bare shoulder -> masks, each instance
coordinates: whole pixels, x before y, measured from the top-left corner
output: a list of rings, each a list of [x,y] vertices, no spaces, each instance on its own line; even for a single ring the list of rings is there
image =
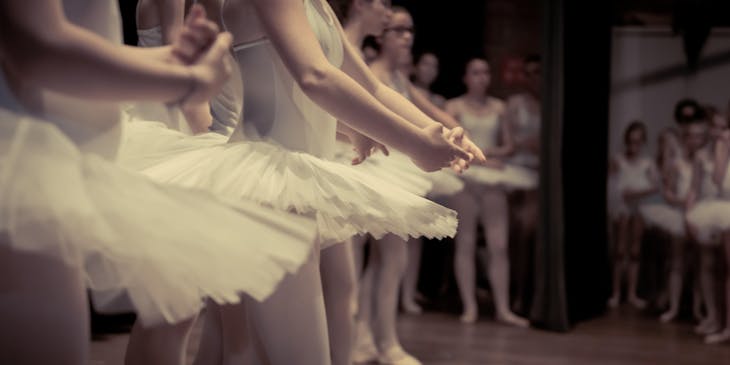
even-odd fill
[[[488,103],[489,107],[493,109],[495,112],[500,113],[500,114],[505,112],[506,110],[507,105],[502,99],[495,97],[490,96],[488,99]]]
[[[455,114],[453,113],[457,113],[462,109],[463,103],[463,99],[460,97],[456,97],[446,100],[444,103],[444,108],[450,113]]]

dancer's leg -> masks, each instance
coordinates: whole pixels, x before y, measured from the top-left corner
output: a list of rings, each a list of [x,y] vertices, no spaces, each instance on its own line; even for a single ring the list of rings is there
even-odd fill
[[[57,365],[74,365],[88,363],[89,339],[88,304],[82,275],[80,271],[69,267],[54,258],[12,251],[0,241],[0,324],[0,363],[18,365],[52,364]],[[0,240],[8,238],[0,236]]]
[[[529,326],[529,322],[513,313],[510,307],[509,299],[510,295],[510,281],[508,243],[508,207],[506,193],[498,189],[488,189],[482,195],[482,211],[483,223],[486,231],[487,243],[489,254],[488,276],[492,289],[495,301],[497,319],[508,324],[523,327]]]
[[[346,242],[322,250],[320,266],[326,312],[330,346],[333,365],[352,365],[352,350],[354,334],[354,324],[357,302],[356,277],[351,242]]]

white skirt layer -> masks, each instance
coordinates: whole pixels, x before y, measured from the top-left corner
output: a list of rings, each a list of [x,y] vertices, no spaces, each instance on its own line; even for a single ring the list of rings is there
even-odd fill
[[[369,233],[377,238],[390,233],[402,238],[423,236],[431,238],[441,238],[454,235],[456,227],[456,212],[429,201],[382,180],[340,163],[320,159],[306,153],[294,152],[268,142],[247,142],[226,143],[226,137],[210,133],[198,136],[191,136],[169,129],[158,123],[143,121],[133,121],[128,124],[128,134],[120,155],[121,163],[160,182],[203,189],[229,200],[251,200],[280,210],[316,215],[321,240],[325,247],[330,244],[344,241],[358,234]]]
[[[205,297],[221,303],[236,303],[242,292],[261,300],[271,293],[286,273],[295,272],[311,252],[316,233],[314,222],[294,215],[268,210],[253,204],[227,204],[207,193],[156,184],[140,174],[129,172],[94,155],[82,155],[73,143],[52,124],[0,110],[0,231],[10,238],[1,242],[16,250],[51,256],[83,271],[91,290],[126,290],[141,320],[147,325],[178,321],[192,316],[202,308]]]
[[[684,210],[665,203],[653,203],[651,204],[646,204],[639,207],[639,212],[647,225],[658,228],[673,235],[682,237],[686,234],[685,225],[685,217]]]
[[[408,156],[398,151],[391,151],[390,157],[379,156],[379,158],[388,159],[388,163],[392,164],[392,168],[410,169],[411,173],[417,174],[430,181],[432,185],[431,189],[428,193],[429,196],[433,197],[454,195],[462,191],[465,186],[462,180],[449,170],[441,170],[433,172],[425,172],[416,167]]]
[[[705,200],[699,202],[687,212],[686,219],[689,226],[696,235],[699,243],[705,245],[716,245],[720,243],[721,234],[730,230],[730,201],[722,200]]]
[[[530,190],[538,188],[538,174],[533,170],[515,165],[507,164],[503,167],[498,169],[475,165],[472,166],[462,174],[463,178],[471,182],[499,187],[508,190]]]
[[[364,173],[377,177],[412,193],[419,196],[425,196],[433,189],[433,183],[423,175],[427,173],[418,171],[412,163],[407,164],[399,164],[400,160],[391,158],[382,154],[376,154],[368,158],[360,164],[354,167]],[[352,145],[345,142],[337,141],[334,160],[343,164],[350,165],[352,160],[357,154],[353,149]]]

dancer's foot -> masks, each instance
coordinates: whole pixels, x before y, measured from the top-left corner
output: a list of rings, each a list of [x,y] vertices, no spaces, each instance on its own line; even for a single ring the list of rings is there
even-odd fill
[[[632,296],[628,298],[628,302],[635,308],[641,310],[645,309],[647,306],[647,302],[637,296]]]
[[[379,355],[378,356],[378,363],[384,365],[423,365],[420,361],[411,355],[406,352],[401,346],[396,345],[389,348]]]
[[[696,321],[700,322],[704,321],[705,317],[703,312],[703,308],[702,301],[699,297],[699,293],[695,293],[693,297],[693,316]]]
[[[670,309],[664,313],[660,316],[660,322],[664,323],[668,323],[672,321],[677,317],[678,313],[679,312],[675,309]]]
[[[460,317],[460,321],[463,323],[467,324],[471,324],[476,322],[478,318],[478,311],[476,305],[472,306],[464,307],[464,311]]]
[[[497,321],[505,324],[517,327],[524,328],[529,328],[530,324],[528,319],[518,316],[510,311],[506,313],[500,314],[497,315]]]
[[[378,359],[378,352],[373,337],[372,333],[366,324],[358,321],[355,343],[352,356],[354,364],[365,364],[373,362]]]
[[[615,296],[610,297],[608,301],[607,302],[607,307],[613,309],[617,308],[619,306],[620,300],[619,296],[617,295],[613,295]]]
[[[730,328],[726,328],[724,331],[714,334],[709,335],[705,337],[704,342],[707,344],[718,344],[730,341]]]
[[[408,301],[404,300],[403,302],[402,300],[402,307],[404,312],[408,314],[415,315],[421,314],[422,313],[422,309],[416,302],[412,300],[408,300]]]
[[[695,333],[702,335],[707,335],[712,334],[721,330],[721,327],[718,321],[711,319],[707,319],[695,327]]]

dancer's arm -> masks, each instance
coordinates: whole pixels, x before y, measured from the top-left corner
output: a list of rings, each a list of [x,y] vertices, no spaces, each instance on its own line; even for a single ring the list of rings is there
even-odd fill
[[[403,151],[414,159],[423,169],[432,170],[447,166],[456,158],[468,159],[468,154],[452,143],[448,142],[441,134],[441,129],[437,126],[420,129],[390,110],[348,75],[329,63],[318,41],[307,20],[303,2],[299,0],[252,0],[264,30],[289,71],[305,94],[321,107],[338,119],[378,141]]]
[[[139,53],[129,51],[129,47],[116,45],[93,33],[69,22],[64,15],[61,0],[47,0],[43,1],[0,1],[0,53],[7,69],[26,83],[83,98],[109,101],[140,100],[165,102],[186,100],[192,102],[206,100],[217,91],[230,72],[230,66],[226,68],[221,59],[230,45],[230,35],[221,35],[203,56],[193,65],[189,66],[139,57]]]
[[[185,16],[185,0],[154,0],[158,12],[163,39],[164,44],[172,44],[180,33],[183,27],[183,20]]]
[[[667,203],[674,206],[681,206],[684,202],[679,199],[676,191],[677,185],[677,171],[676,164],[671,164],[670,166],[666,166],[661,169],[662,194]]]
[[[722,186],[728,169],[728,165],[730,145],[730,141],[726,138],[721,138],[715,143],[714,152],[714,159],[713,180],[718,186]]]
[[[435,124],[439,124],[450,128],[459,130],[457,134],[459,145],[474,156],[480,162],[486,161],[483,153],[468,137],[464,136],[457,121],[434,105],[420,93],[416,92],[415,87],[401,74],[396,74],[407,83],[413,102],[386,85],[374,74],[361,58],[360,54],[347,40],[344,30],[340,27],[340,34],[344,41],[345,55],[343,70],[367,90],[379,101],[388,108],[410,122],[420,127],[425,127]]]
[[[701,187],[701,183],[702,177],[703,172],[701,160],[696,156],[693,161],[692,170],[690,190],[688,192],[685,204],[685,209],[688,210],[693,207],[696,203],[698,198]]]
[[[384,145],[357,131],[353,129],[346,124],[338,121],[337,131],[339,136],[341,135],[352,145],[353,149],[357,156],[353,157],[351,161],[352,165],[358,165],[364,161],[373,154],[380,150],[384,155],[389,156],[389,149]]]
[[[524,135],[521,133],[516,133],[513,138],[516,151],[526,151],[537,154],[539,153],[540,145],[540,138],[539,133],[532,133],[528,135]],[[510,125],[514,132],[518,127],[517,116],[522,103],[524,103],[521,96],[514,96],[508,99],[506,107],[505,118]]]

